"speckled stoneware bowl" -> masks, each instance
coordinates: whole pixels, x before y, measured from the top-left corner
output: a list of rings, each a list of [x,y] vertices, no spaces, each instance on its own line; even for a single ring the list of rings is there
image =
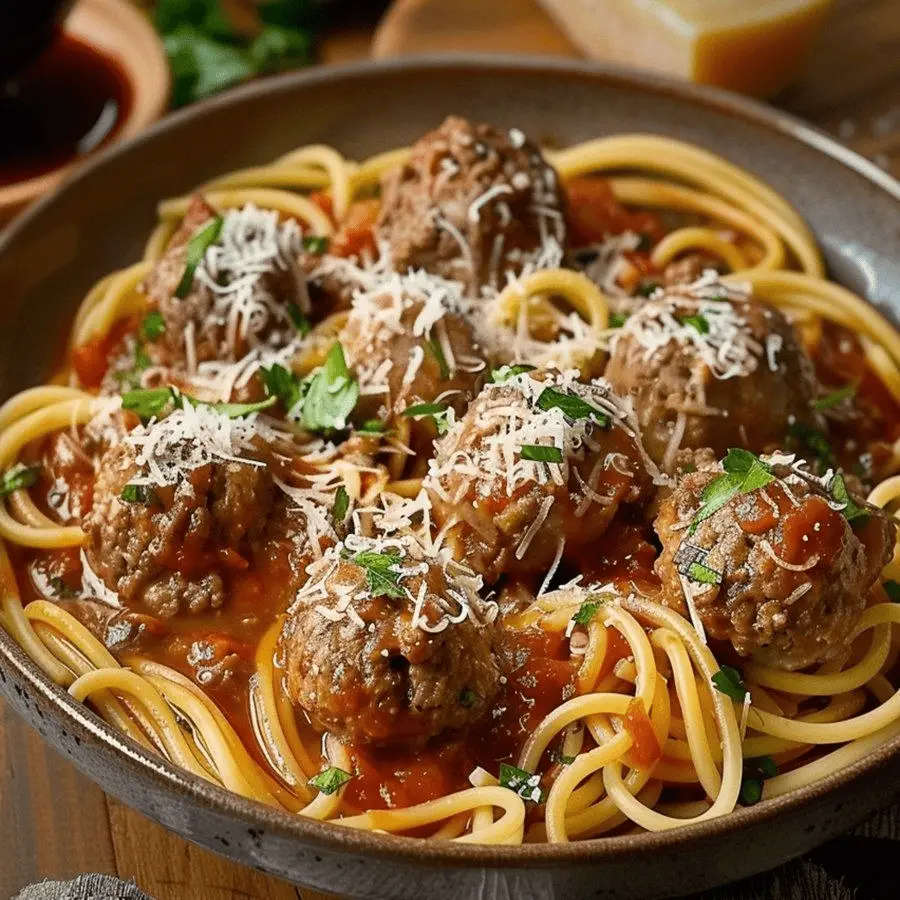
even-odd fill
[[[720,153],[770,182],[798,207],[819,238],[833,276],[864,294],[896,319],[900,310],[900,185],[862,159],[791,118],[745,100],[644,75],[567,62],[521,59],[482,60],[430,59],[314,70],[254,84],[176,115],[91,162],[57,194],[41,202],[0,239],[0,399],[45,378],[78,301],[96,278],[139,257],[160,198],[182,193],[218,173],[268,160],[298,145],[324,141],[357,158],[411,141],[451,112],[523,129],[539,139],[561,145],[612,132],[649,130],[691,140]],[[663,833],[616,837],[559,846],[489,847],[414,840],[360,832],[295,817],[249,802],[176,769],[122,737],[41,675],[7,636],[0,631],[0,688],[16,708],[48,741],[104,789],[187,838],[237,860],[310,887],[356,898],[465,900],[619,898],[658,898],[686,894],[773,867],[856,824],[874,810],[900,798],[900,740],[815,786],[711,822]]]

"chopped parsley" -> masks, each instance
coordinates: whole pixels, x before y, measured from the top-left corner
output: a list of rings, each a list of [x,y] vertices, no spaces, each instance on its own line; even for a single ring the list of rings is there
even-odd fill
[[[309,385],[281,365],[276,363],[269,367],[261,367],[259,371],[268,394],[278,400],[286,413],[290,413],[302,400]]]
[[[829,492],[836,502],[844,504],[841,511],[849,523],[864,526],[870,517],[867,510],[855,503],[848,491],[843,476],[839,473],[834,475],[828,486]]]
[[[882,585],[890,601],[894,603],[900,603],[900,583],[894,580],[887,580],[882,583]]]
[[[832,448],[824,433],[818,429],[798,422],[794,422],[789,425],[787,434],[789,446],[804,455],[810,455],[815,458],[823,471],[835,466],[835,458]]]
[[[640,282],[636,290],[637,295],[649,298],[657,289],[661,287],[660,282],[645,279]]]
[[[141,420],[145,422],[160,416],[164,409],[175,401],[175,397],[171,388],[163,387],[148,389],[137,389],[129,391],[122,395],[122,407],[137,414]]]
[[[142,321],[140,332],[143,338],[149,341],[153,341],[160,337],[166,330],[166,326],[164,317],[157,309],[148,313]]]
[[[775,777],[778,773],[777,763],[769,756],[765,756],[744,760],[744,771],[740,794],[741,803],[746,806],[754,805],[762,799],[763,783],[767,779]]]
[[[334,502],[332,508],[332,517],[337,522],[344,522],[349,508],[349,495],[344,485],[339,485],[336,491]]]
[[[575,623],[581,625],[587,625],[595,616],[598,611],[605,601],[601,599],[593,599],[589,598],[583,602],[572,618]]]
[[[549,756],[551,762],[566,766],[575,762],[576,756],[567,755],[562,752],[562,749],[555,748],[550,751]]]
[[[307,336],[311,330],[311,324],[307,317],[302,312],[297,304],[292,302],[287,305],[287,312],[290,319],[295,328],[301,337]]]
[[[207,403],[185,395],[180,395],[192,405],[202,405],[207,406],[216,412],[230,419],[240,418],[263,410],[272,407],[276,402],[276,398],[271,396],[260,401],[248,403]]]
[[[609,313],[608,327],[615,329],[623,327],[629,318],[629,314],[618,312]]]
[[[36,483],[41,471],[41,466],[26,466],[22,463],[18,463],[6,471],[0,479],[0,497],[4,497],[18,490],[30,487]]]
[[[351,562],[364,569],[366,573],[368,588],[373,598],[384,596],[400,599],[406,598],[406,593],[401,587],[399,582],[401,573],[397,569],[400,559],[399,553],[393,552],[361,551],[352,555],[344,551],[343,556]]]
[[[723,576],[722,573],[698,561],[693,561],[687,568],[687,577],[692,581],[699,583],[713,585],[721,584]]]
[[[315,254],[320,255],[328,251],[329,244],[329,240],[326,236],[307,235],[302,238],[302,244],[304,249]]]
[[[575,394],[567,392],[562,392],[548,386],[542,392],[535,403],[540,410],[548,411],[558,407],[566,417],[572,420],[585,419],[590,419],[603,429],[609,426],[609,417],[602,411]]]
[[[119,384],[121,389],[134,390],[140,388],[141,382],[141,375],[151,364],[151,360],[141,345],[139,343],[135,349],[134,361],[131,369],[114,371],[113,376]]]
[[[471,708],[476,703],[478,695],[471,688],[466,688],[460,692],[459,699],[460,705],[466,708]]]
[[[725,474],[720,476],[706,486],[701,495],[701,506],[691,521],[690,534],[694,533],[699,524],[714,514],[738,494],[746,494],[766,486],[776,480],[769,465],[751,452],[738,448],[731,448],[722,463]]]
[[[374,435],[386,435],[390,433],[387,423],[377,419],[369,419],[364,422],[356,430],[360,433]]]
[[[509,764],[501,763],[499,775],[500,786],[510,789],[523,799],[536,803],[542,803],[545,799],[545,794],[540,785],[540,773],[533,774]]]
[[[814,401],[812,405],[816,410],[824,410],[837,406],[846,400],[854,396],[856,392],[856,386],[853,384],[848,384],[843,387],[832,392]]]
[[[150,485],[140,484],[126,484],[120,495],[121,499],[128,503],[133,503],[145,505],[149,505],[155,502],[157,498],[154,490]]]
[[[743,702],[746,695],[747,691],[742,679],[741,673],[736,669],[726,665],[721,667],[719,671],[712,676],[712,682],[715,688],[721,693],[738,702]]]
[[[328,767],[309,780],[309,784],[317,789],[323,794],[329,795],[333,794],[351,780],[354,776],[347,772],[337,767]]]
[[[693,327],[701,335],[709,333],[710,329],[709,323],[705,316],[701,314],[694,314],[682,317],[679,320],[682,325]]]
[[[434,337],[428,339],[427,344],[429,349],[435,357],[439,367],[440,377],[442,381],[448,380],[451,375],[450,369],[445,355],[440,342]]]
[[[196,269],[203,259],[207,249],[217,241],[220,235],[224,221],[222,216],[216,216],[194,233],[187,245],[185,261],[185,270],[174,292],[175,297],[183,299],[188,295],[192,287]]]
[[[513,365],[505,365],[491,370],[489,381],[493,383],[502,384],[519,375],[534,370],[535,366],[524,364],[517,364]]]
[[[420,403],[409,406],[402,411],[402,415],[409,418],[417,419],[432,419],[439,435],[443,435],[448,431],[450,426],[449,417],[449,408],[446,404],[438,403]]]
[[[309,380],[309,386],[302,404],[301,424],[309,431],[327,434],[347,428],[347,420],[355,407],[359,396],[359,385],[347,366],[343,349],[340,343],[336,342],[329,351],[324,364]]]
[[[537,462],[552,463],[563,463],[563,455],[562,450],[555,446],[531,445],[526,444],[519,448],[520,459]]]
[[[72,587],[60,576],[53,576],[49,579],[48,584],[55,598],[68,599],[78,596],[78,591]]]

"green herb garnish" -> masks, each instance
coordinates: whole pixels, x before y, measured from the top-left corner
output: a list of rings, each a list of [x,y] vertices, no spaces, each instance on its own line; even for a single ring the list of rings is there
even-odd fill
[[[657,289],[661,287],[660,282],[649,280],[642,280],[639,284],[636,290],[637,295],[649,298]]]
[[[794,422],[789,425],[787,434],[789,439],[788,443],[805,455],[812,455],[818,462],[822,470],[835,467],[835,458],[831,445],[823,432],[813,427],[798,422]]]
[[[740,799],[743,805],[748,806],[754,805],[761,800],[763,791],[763,784],[765,780],[775,777],[778,773],[778,766],[770,756],[765,756],[744,760],[744,773],[740,793]]]
[[[321,255],[326,252],[329,246],[329,240],[326,236],[307,235],[302,238],[302,244],[304,249],[315,254]]]
[[[342,555],[346,559],[364,569],[366,573],[368,588],[373,598],[384,596],[400,599],[406,598],[406,593],[401,587],[399,581],[401,573],[397,570],[400,560],[400,554],[393,552],[361,551],[355,554],[350,554],[345,551]]]
[[[843,387],[832,392],[814,401],[812,405],[816,410],[825,410],[839,405],[845,400],[854,396],[856,392],[856,386],[852,384],[848,384]]]
[[[216,216],[193,234],[187,246],[185,261],[185,269],[181,279],[174,292],[175,297],[182,299],[188,295],[192,287],[196,269],[202,260],[208,248],[214,244],[220,236],[224,219],[220,216]]]
[[[6,471],[0,480],[0,497],[4,497],[18,490],[30,487],[36,483],[41,471],[41,466],[26,466],[22,463],[18,463]]]
[[[343,349],[340,343],[335,343],[329,351],[324,364],[309,380],[309,386],[302,403],[301,424],[309,431],[327,434],[347,428],[347,421],[353,410],[359,397],[359,385],[347,366]]]
[[[230,419],[240,418],[263,410],[272,407],[276,402],[276,397],[270,396],[260,401],[248,403],[207,403],[182,394],[183,398],[195,406],[199,405],[207,406],[214,411]]]
[[[849,523],[861,526],[865,525],[869,518],[869,514],[867,510],[855,503],[848,491],[843,476],[839,473],[834,475],[828,486],[829,492],[836,502],[844,504],[841,511]]]
[[[561,749],[554,748],[550,751],[549,756],[551,762],[566,766],[574,763],[577,757],[569,755],[563,753]]]
[[[551,387],[547,387],[542,391],[537,400],[536,404],[539,409],[546,411],[556,408],[560,409],[566,417],[572,420],[585,419],[590,419],[603,429],[609,426],[609,417],[599,409],[573,393],[559,391]]]
[[[422,419],[429,418],[433,420],[439,435],[443,435],[448,431],[450,426],[449,419],[449,409],[446,404],[436,403],[419,403],[406,408],[401,414],[406,417],[416,419]]]
[[[386,435],[392,433],[387,424],[379,419],[369,419],[362,423],[356,430],[360,433],[372,435]]]
[[[339,768],[335,767],[328,767],[309,780],[309,784],[318,790],[323,794],[329,795],[333,794],[351,780],[354,776]]]
[[[708,334],[710,330],[709,321],[701,314],[694,314],[682,317],[678,321],[683,325],[692,327],[700,334]]]
[[[445,381],[449,379],[451,374],[449,366],[445,355],[440,343],[436,338],[433,337],[428,339],[427,346],[435,357],[439,367],[440,379]]]
[[[719,671],[712,676],[712,682],[714,686],[719,692],[724,694],[737,702],[743,702],[746,695],[747,691],[742,679],[741,673],[736,669],[726,665],[721,667]]]
[[[540,785],[540,773],[533,774],[512,765],[501,762],[499,776],[500,786],[510,789],[523,799],[536,803],[542,803],[545,799],[545,794]]]
[[[519,449],[519,454],[521,459],[531,461],[549,463],[563,463],[563,455],[562,450],[555,446],[533,445],[522,445]]]
[[[174,404],[176,396],[169,387],[131,390],[122,395],[122,408],[134,412],[145,422],[158,417],[167,406]]]
[[[48,584],[54,596],[61,599],[69,599],[78,596],[78,591],[70,586],[61,576],[53,576],[49,579]]]
[[[312,327],[310,322],[300,309],[296,303],[290,302],[287,306],[287,312],[290,319],[295,328],[302,338],[308,335]]]
[[[882,583],[882,585],[890,601],[894,603],[900,603],[900,583],[894,580],[887,580]]]
[[[609,313],[608,327],[616,329],[623,327],[629,318],[629,314],[618,312]]]
[[[460,692],[459,699],[460,704],[465,708],[471,708],[477,700],[477,694],[472,689],[466,688]]]
[[[693,517],[689,533],[693,534],[700,523],[711,516],[739,494],[746,494],[766,486],[776,480],[769,465],[754,454],[739,448],[731,448],[722,463],[725,473],[706,486],[701,495],[701,507]]]
[[[332,517],[337,522],[343,522],[346,517],[349,507],[349,495],[344,485],[339,485],[336,491],[334,502],[332,508]]]
[[[513,365],[504,365],[491,370],[489,381],[493,383],[502,384],[521,374],[534,370],[535,366],[524,364],[517,364]]]
[[[587,625],[594,617],[605,601],[601,599],[593,599],[589,598],[583,602],[572,618],[575,623],[581,625]]]
[[[700,562],[694,561],[688,566],[686,574],[689,579],[697,583],[716,585],[720,584],[723,578],[722,573],[711,568]]]
[[[269,367],[261,367],[259,371],[268,394],[276,398],[286,413],[291,413],[304,397],[309,385],[281,365],[276,363]]]
[[[142,484],[126,484],[120,495],[121,499],[126,502],[146,505],[150,505],[156,501],[156,493],[150,485]]]
[[[162,314],[158,310],[154,310],[146,315],[141,324],[141,334],[144,339],[149,341],[153,341],[160,337],[165,331],[166,327],[165,320]]]

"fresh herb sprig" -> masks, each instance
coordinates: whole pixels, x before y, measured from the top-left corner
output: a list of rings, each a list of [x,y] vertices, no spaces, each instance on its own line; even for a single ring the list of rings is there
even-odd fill
[[[369,592],[374,599],[381,596],[399,599],[406,598],[406,593],[400,585],[401,571],[399,571],[400,555],[396,552],[360,551],[354,554],[345,550],[342,554],[343,558],[355,564],[365,570]]]
[[[692,519],[689,533],[694,533],[699,524],[714,514],[739,494],[747,494],[771,484],[776,480],[770,466],[753,453],[739,448],[731,448],[722,463],[724,473],[706,486],[701,495],[701,506]]]

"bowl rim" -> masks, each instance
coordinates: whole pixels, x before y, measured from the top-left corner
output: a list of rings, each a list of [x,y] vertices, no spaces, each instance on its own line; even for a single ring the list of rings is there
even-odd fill
[[[425,840],[364,831],[312,819],[260,804],[182,770],[121,734],[45,675],[4,629],[0,628],[0,663],[61,712],[70,730],[74,725],[85,739],[98,743],[127,763],[126,775],[151,777],[162,790],[184,794],[189,802],[210,806],[241,824],[265,828],[268,833],[312,847],[412,862],[422,866],[536,869],[633,857],[649,852],[674,850],[683,843],[724,836],[764,824],[786,811],[797,810],[884,765],[900,751],[900,734],[854,763],[810,785],[724,816],[664,831],[596,838],[560,844],[487,845]],[[176,130],[187,120],[264,95],[292,92],[298,88],[420,70],[499,74],[549,74],[676,98],[768,129],[800,142],[838,162],[885,192],[900,205],[900,183],[879,167],[802,120],[753,100],[722,91],[624,67],[578,60],[522,55],[442,54],[356,62],[338,66],[316,67],[246,84],[171,114],[131,139],[114,143],[88,160],[58,191],[39,200],[0,234],[0,255],[7,253],[19,234],[52,209],[59,197],[78,187],[78,182],[115,158],[165,132]]]

